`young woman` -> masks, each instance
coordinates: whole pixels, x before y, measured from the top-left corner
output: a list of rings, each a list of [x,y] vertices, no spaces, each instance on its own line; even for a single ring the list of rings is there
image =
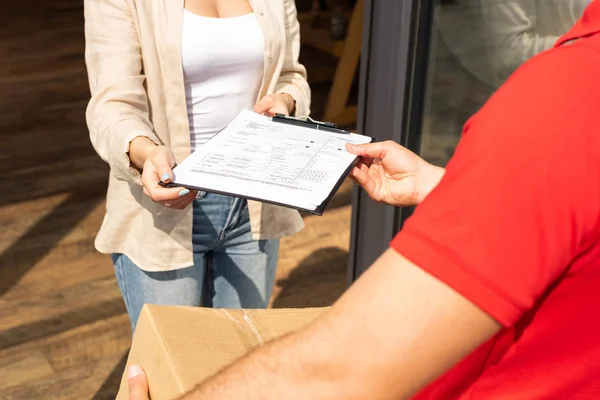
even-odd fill
[[[161,188],[157,182],[172,179],[172,168],[226,125],[243,109],[253,107],[257,113],[309,114],[310,96],[305,69],[299,62],[299,28],[294,0],[89,0],[85,0],[86,61],[92,96],[87,111],[87,119],[92,143],[97,152],[110,166],[106,216],[96,240],[96,247],[100,252],[112,255],[117,279],[134,329],[144,303],[199,306],[206,274],[210,278],[209,293],[213,308],[265,308],[271,295],[278,255],[280,237],[298,232],[303,226],[301,216],[295,210],[213,194],[191,192],[183,188]]]

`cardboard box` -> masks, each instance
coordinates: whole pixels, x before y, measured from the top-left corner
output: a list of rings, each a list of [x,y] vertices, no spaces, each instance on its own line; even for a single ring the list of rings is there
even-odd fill
[[[143,367],[149,379],[150,393],[152,400],[171,400],[187,392],[199,383],[246,354],[250,350],[280,336],[298,329],[313,322],[326,308],[250,310],[238,309],[234,310],[147,305],[142,310],[136,329],[127,365],[137,364]],[[128,400],[128,387],[126,367],[117,400]]]

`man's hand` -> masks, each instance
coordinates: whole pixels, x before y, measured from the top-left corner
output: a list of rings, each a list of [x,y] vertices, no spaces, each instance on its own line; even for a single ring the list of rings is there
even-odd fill
[[[289,94],[283,93],[279,93],[275,94],[271,94],[264,97],[257,103],[254,105],[253,110],[260,114],[264,114],[272,116],[278,113],[286,115],[289,115],[293,113],[295,107],[295,103],[293,98]]]
[[[358,145],[347,144],[346,148],[348,152],[361,157],[360,161],[351,172],[350,177],[363,188],[373,200],[396,206],[410,206],[419,204],[440,181],[444,173],[444,169],[430,164],[409,150],[392,141],[387,141],[370,144]]]
[[[129,394],[129,400],[149,400],[149,392],[147,379],[143,370],[140,366],[134,365],[129,368],[128,372]]]

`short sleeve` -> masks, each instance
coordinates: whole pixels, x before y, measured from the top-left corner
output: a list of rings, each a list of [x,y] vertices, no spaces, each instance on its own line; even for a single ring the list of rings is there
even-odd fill
[[[536,57],[520,68],[465,125],[462,138],[441,182],[417,209],[391,243],[392,247],[416,264],[451,287],[505,326],[510,326],[537,302],[558,278],[568,273],[571,262],[597,240],[597,227],[600,204],[600,128],[597,121],[600,86],[600,54],[582,43],[552,50]]]

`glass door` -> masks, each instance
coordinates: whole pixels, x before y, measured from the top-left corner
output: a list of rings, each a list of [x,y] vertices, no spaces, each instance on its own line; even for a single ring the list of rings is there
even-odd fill
[[[556,40],[569,29],[582,14],[590,0],[372,0],[367,2],[363,46],[367,46],[362,63],[362,84],[359,99],[359,129],[382,140],[390,139],[401,143],[433,164],[444,166],[452,155],[459,140],[463,125],[516,69],[530,58],[552,47]],[[412,212],[410,208],[401,209],[375,204],[359,189],[355,189],[348,277],[351,283],[387,248],[389,242]]]
[[[437,0],[432,10],[429,65],[427,83],[420,89],[426,93],[420,143],[418,151],[427,160],[438,165],[445,165],[458,142],[463,125],[505,81],[516,69],[530,58],[552,47],[558,38],[568,30],[582,14],[590,0]]]

